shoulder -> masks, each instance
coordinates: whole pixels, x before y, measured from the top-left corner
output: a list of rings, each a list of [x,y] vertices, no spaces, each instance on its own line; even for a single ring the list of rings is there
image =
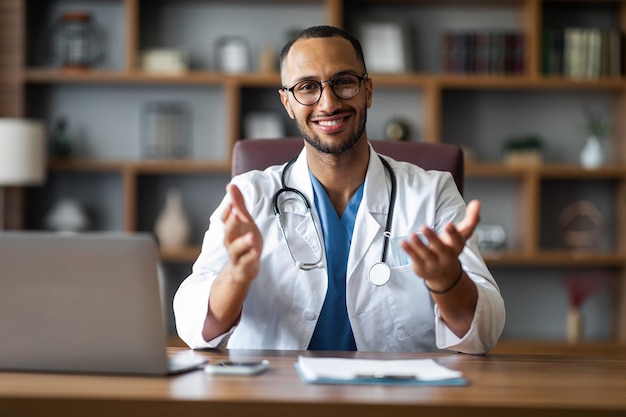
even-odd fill
[[[390,157],[382,155],[389,164],[393,170],[395,175],[400,179],[411,181],[424,181],[445,182],[452,178],[451,173],[447,171],[431,170],[426,170],[419,166],[408,162],[396,160]]]
[[[281,188],[281,176],[283,169],[283,165],[271,166],[264,170],[254,170],[243,173],[236,176],[231,179],[231,183],[237,185],[241,191],[247,203],[255,205],[260,202],[268,199],[272,200],[274,192]]]
[[[402,199],[412,199],[423,202],[431,201],[437,205],[446,204],[451,204],[454,206],[462,205],[463,198],[459,191],[451,173],[447,171],[433,170],[426,170],[421,167],[411,163],[392,159],[388,157],[384,157],[392,168],[396,179],[398,197]]]

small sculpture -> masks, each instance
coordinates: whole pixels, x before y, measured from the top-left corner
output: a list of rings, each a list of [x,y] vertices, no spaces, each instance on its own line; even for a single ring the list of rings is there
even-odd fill
[[[81,206],[75,200],[69,199],[62,199],[55,204],[45,219],[45,226],[50,230],[61,232],[81,232],[87,230],[89,225],[88,217]]]
[[[190,233],[190,225],[184,213],[181,194],[178,190],[173,189],[168,191],[164,208],[158,217],[155,226],[155,233],[158,239],[161,248],[168,249],[180,249],[187,245]]]

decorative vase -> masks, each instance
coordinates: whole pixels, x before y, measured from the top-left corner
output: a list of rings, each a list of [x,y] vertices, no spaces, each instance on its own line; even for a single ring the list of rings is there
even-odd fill
[[[85,212],[77,201],[70,199],[62,199],[56,202],[45,218],[45,225],[48,229],[59,232],[73,232],[75,233],[85,231],[89,226],[89,221]]]
[[[579,307],[570,307],[567,314],[566,327],[566,332],[567,342],[570,344],[576,344],[580,342],[582,338],[582,319],[581,312]]]
[[[171,249],[182,248],[187,244],[190,233],[190,226],[183,209],[181,193],[177,190],[169,190],[166,196],[166,201],[163,209],[157,218],[155,226],[155,233],[162,248]]]
[[[580,162],[583,167],[587,169],[594,169],[600,167],[604,162],[604,153],[602,147],[602,142],[598,137],[594,135],[590,135],[587,140],[581,152],[580,157]]]

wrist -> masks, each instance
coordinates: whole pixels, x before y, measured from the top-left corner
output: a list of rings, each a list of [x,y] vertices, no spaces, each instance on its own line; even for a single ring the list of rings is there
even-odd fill
[[[434,289],[429,286],[425,280],[424,283],[427,289],[432,293],[438,295],[446,294],[455,288],[461,280],[464,273],[463,269],[460,263],[459,264],[459,272],[455,279],[446,287],[440,290],[438,289]]]

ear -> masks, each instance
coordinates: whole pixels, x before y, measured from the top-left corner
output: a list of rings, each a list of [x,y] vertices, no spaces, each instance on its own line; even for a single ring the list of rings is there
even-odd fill
[[[295,116],[291,107],[289,100],[289,93],[281,89],[282,90],[278,90],[280,95],[281,101],[282,104],[291,119],[295,119]]]

